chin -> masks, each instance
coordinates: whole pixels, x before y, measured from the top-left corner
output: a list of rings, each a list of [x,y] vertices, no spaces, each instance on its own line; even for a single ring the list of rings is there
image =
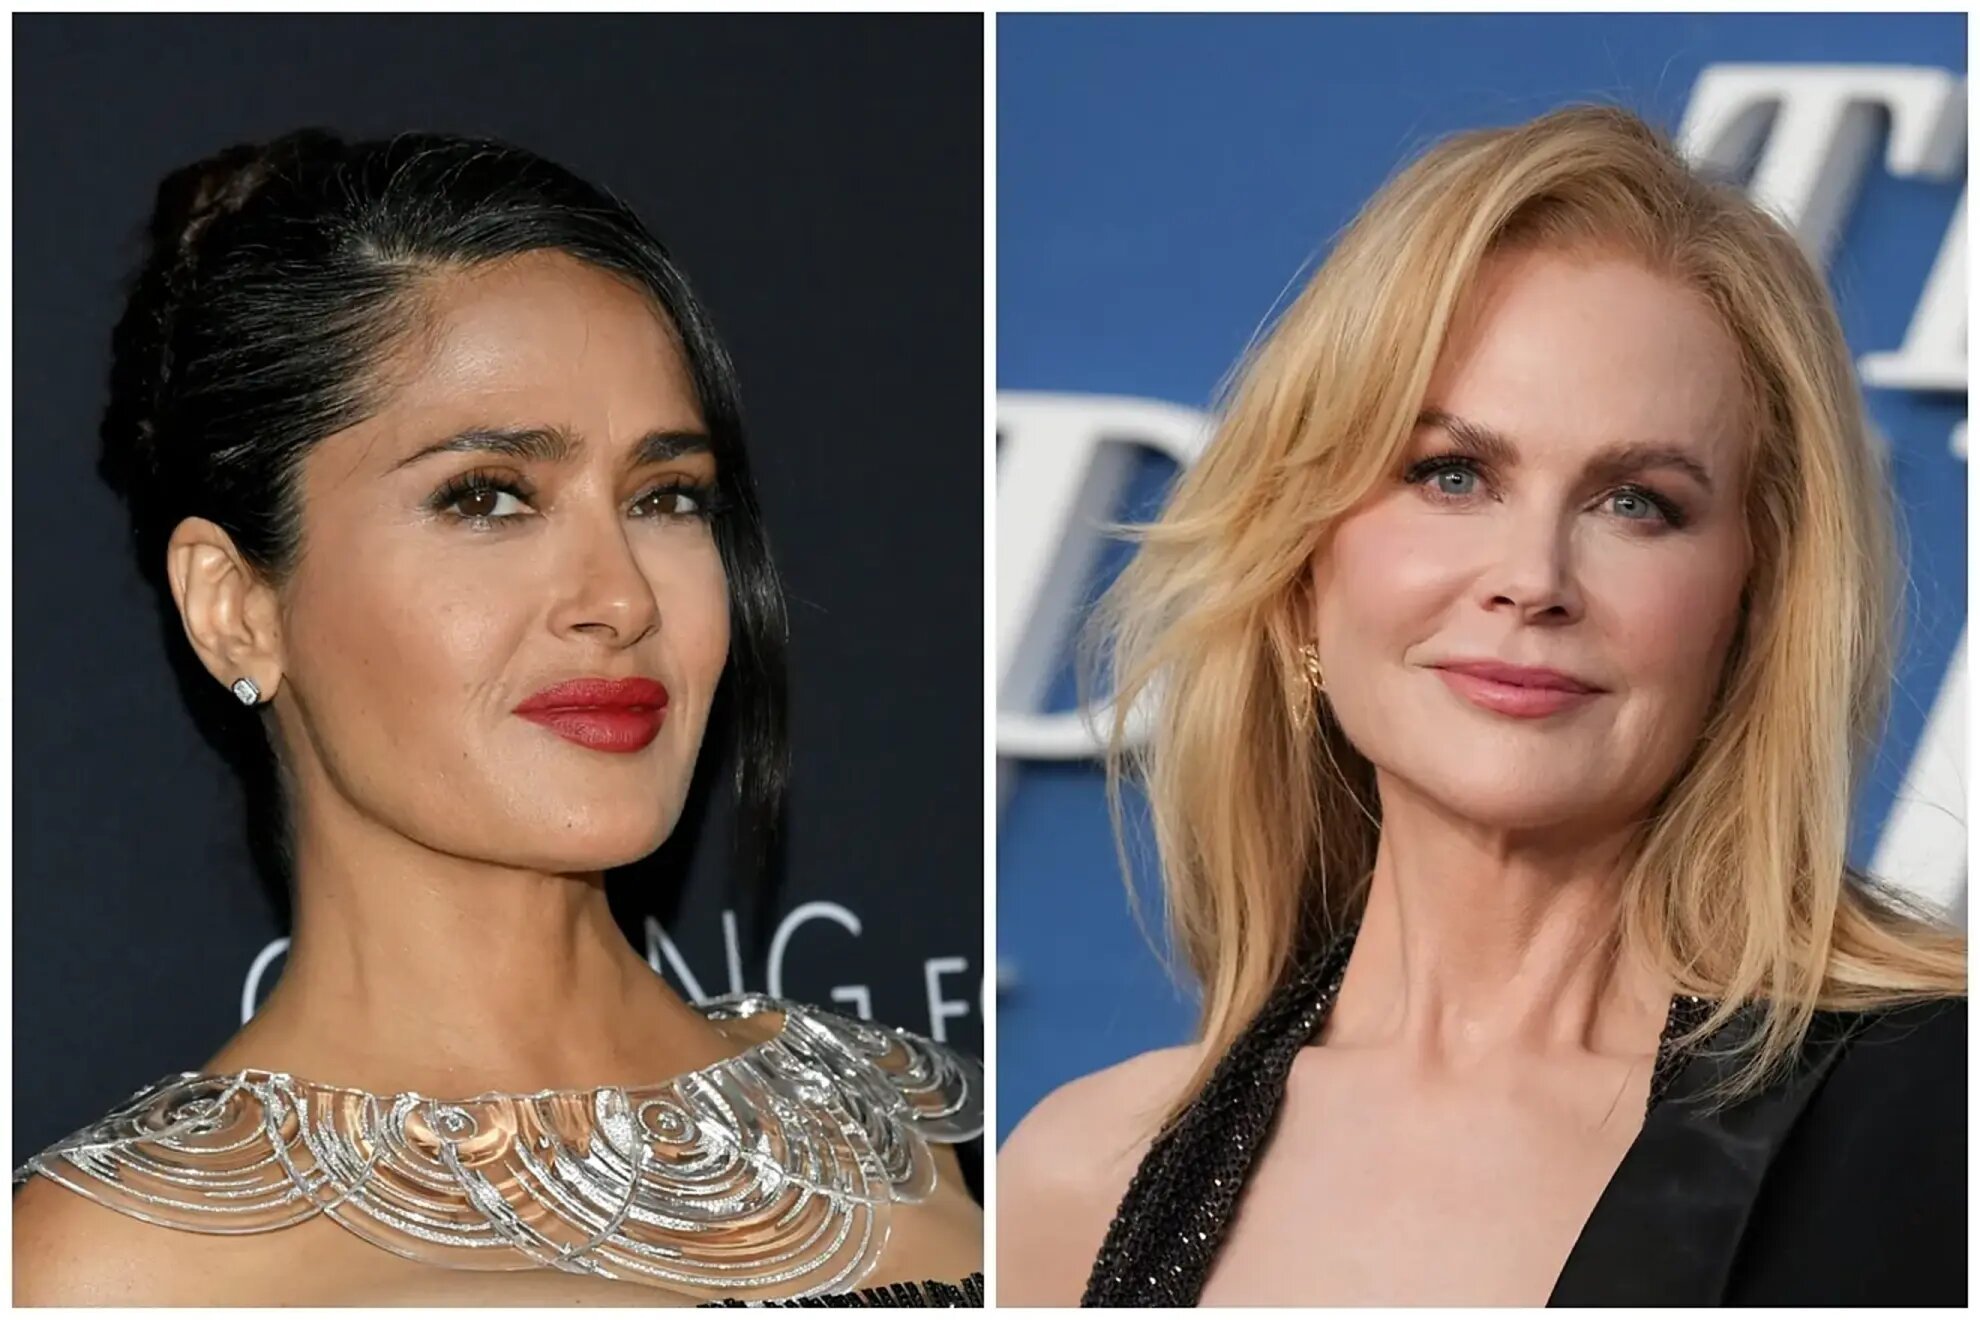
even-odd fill
[[[549,872],[563,873],[597,871],[632,864],[656,852],[673,831],[679,813],[657,811],[649,800],[638,809],[608,818],[595,803],[573,811],[563,818],[547,818],[527,828],[523,837],[512,837],[510,855],[518,864]]]
[[[639,862],[657,850],[657,843],[623,846],[602,839],[596,846],[588,847],[579,841],[561,840],[556,850],[519,850],[509,858],[497,859],[507,864],[549,874],[580,874],[607,871]]]
[[[1596,818],[1601,814],[1600,803],[1588,800],[1584,785],[1521,783],[1502,777],[1490,782],[1427,784],[1423,790],[1446,811],[1484,828],[1513,831],[1533,831],[1559,829]]]

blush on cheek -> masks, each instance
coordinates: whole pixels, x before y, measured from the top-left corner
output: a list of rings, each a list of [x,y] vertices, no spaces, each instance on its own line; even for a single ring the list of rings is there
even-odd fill
[[[1623,579],[1608,584],[1604,593],[1614,653],[1622,664],[1663,686],[1712,688],[1717,682],[1720,666],[1736,630],[1743,575],[1735,557],[1710,553],[1710,546],[1698,546],[1697,552],[1680,558],[1666,557]]]
[[[1322,648],[1336,666],[1350,666],[1359,652],[1378,651],[1398,657],[1441,626],[1454,599],[1461,593],[1468,566],[1475,557],[1451,521],[1418,517],[1402,492],[1357,510],[1336,527],[1323,558],[1317,555],[1311,572]]]

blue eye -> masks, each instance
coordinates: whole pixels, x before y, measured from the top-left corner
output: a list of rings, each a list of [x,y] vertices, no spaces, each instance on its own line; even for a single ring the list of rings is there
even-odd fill
[[[1466,498],[1477,492],[1482,475],[1468,458],[1445,455],[1424,460],[1413,465],[1406,474],[1405,479],[1411,485],[1428,484],[1434,495],[1454,499]]]
[[[1440,490],[1448,494],[1459,495],[1471,493],[1477,478],[1476,472],[1461,468],[1449,468],[1435,475]]]
[[[1686,518],[1683,511],[1670,501],[1641,488],[1622,488],[1609,495],[1610,506],[1623,520],[1667,524],[1672,527],[1685,526]]]
[[[1480,492],[1484,475],[1475,460],[1463,455],[1439,455],[1414,463],[1403,476],[1407,484],[1427,487],[1433,499],[1453,502],[1466,501]],[[1688,516],[1683,508],[1664,496],[1640,486],[1624,486],[1609,492],[1604,498],[1603,506],[1621,520],[1640,523],[1650,527],[1682,528],[1688,523]]]

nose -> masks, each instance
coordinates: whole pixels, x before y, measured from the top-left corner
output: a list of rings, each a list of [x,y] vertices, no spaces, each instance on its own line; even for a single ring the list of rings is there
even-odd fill
[[[1573,562],[1573,521],[1535,517],[1503,519],[1498,554],[1482,582],[1485,609],[1516,612],[1521,622],[1562,623],[1579,619],[1584,608]]]
[[[556,632],[591,636],[616,647],[628,647],[646,638],[660,623],[658,598],[617,517],[586,518],[574,534],[576,539],[568,569],[558,574],[565,588],[552,611],[551,624]]]

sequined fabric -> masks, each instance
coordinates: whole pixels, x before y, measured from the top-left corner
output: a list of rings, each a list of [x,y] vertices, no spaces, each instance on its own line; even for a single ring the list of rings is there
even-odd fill
[[[919,1284],[903,1282],[888,1286],[826,1296],[778,1301],[748,1302],[733,1299],[703,1303],[704,1307],[786,1306],[801,1307],[923,1307],[978,1308],[984,1306],[983,1275],[977,1272],[956,1284],[932,1281]]]
[[[1300,965],[1231,1047],[1189,1107],[1150,1146],[1118,1208],[1089,1277],[1081,1306],[1195,1306],[1231,1223],[1240,1196],[1277,1120],[1293,1060],[1323,1027],[1338,994],[1358,927],[1351,927]],[[1649,1105],[1662,1101],[1684,1060],[1673,1043],[1711,1010],[1711,1002],[1683,995],[1673,999],[1653,1071]]]

